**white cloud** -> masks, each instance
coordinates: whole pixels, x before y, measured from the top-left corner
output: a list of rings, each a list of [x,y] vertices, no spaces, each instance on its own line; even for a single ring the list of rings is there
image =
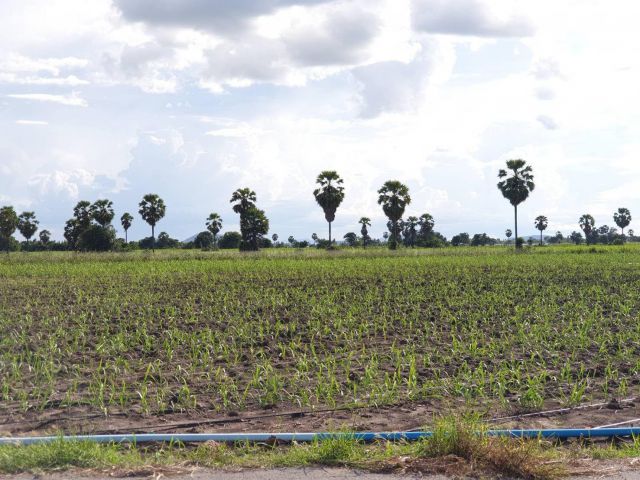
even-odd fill
[[[91,185],[95,179],[94,175],[87,171],[82,169],[76,169],[69,172],[59,171],[34,175],[28,181],[28,185],[37,189],[40,195],[44,195],[52,193],[64,193],[73,199],[78,199],[80,188]]]
[[[547,129],[551,130],[555,130],[558,126],[554,119],[546,115],[540,115],[535,119],[543,126]]]
[[[38,120],[16,120],[15,123],[21,125],[46,125],[50,124],[46,121]]]
[[[70,95],[64,95],[40,93],[12,94],[6,95],[7,97],[17,99],[31,101],[56,103],[68,106],[88,107],[88,102],[82,98],[75,92]]]
[[[415,30],[428,33],[486,37],[520,37],[532,35],[535,31],[531,20],[521,12],[511,12],[514,3],[492,0],[492,2],[477,0],[413,0],[412,8],[413,24]]]

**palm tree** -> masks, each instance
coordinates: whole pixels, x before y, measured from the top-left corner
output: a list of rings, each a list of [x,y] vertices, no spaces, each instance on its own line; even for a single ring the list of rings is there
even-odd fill
[[[404,213],[406,206],[410,204],[411,200],[408,187],[397,180],[390,180],[385,183],[378,191],[379,196],[378,200],[378,204],[382,205],[384,213],[392,224],[391,240],[389,243],[389,248],[394,250],[397,249],[398,223]]]
[[[96,200],[90,208],[91,216],[100,226],[105,227],[110,224],[114,216],[113,204],[111,200],[105,199],[100,200]]]
[[[213,235],[213,242],[214,248],[217,244],[217,234],[221,231],[223,223],[222,219],[218,213],[212,212],[208,217],[206,223],[206,227],[209,232]]]
[[[526,166],[526,161],[519,159],[514,159],[506,162],[507,169],[511,170],[511,176],[505,179],[508,175],[506,170],[500,168],[498,176],[501,180],[497,185],[503,196],[509,200],[514,209],[516,248],[518,248],[518,232],[517,209],[518,205],[527,199],[530,193],[535,187],[531,166]]]
[[[143,199],[139,204],[139,213],[145,222],[146,222],[152,227],[152,250],[155,251],[155,225],[165,216],[166,208],[164,201],[156,194],[146,194]]]
[[[419,219],[414,216],[409,216],[406,221],[404,226],[405,228],[405,246],[407,244],[414,249],[417,237],[417,227],[419,223]]]
[[[344,187],[342,186],[343,180],[335,171],[323,171],[317,176],[316,183],[321,186],[315,189],[313,194],[317,202],[323,210],[329,226],[329,248],[332,244],[331,225],[335,218],[335,214],[337,209],[344,199]]]
[[[272,240],[275,244],[278,240],[278,238],[279,238],[277,233],[274,233],[272,236]]]
[[[239,214],[240,218],[240,228],[242,237],[242,241],[240,246],[240,250],[246,250],[254,248],[250,243],[249,236],[249,231],[250,225],[254,222],[249,222],[246,216],[254,209],[258,210],[255,204],[257,200],[256,192],[246,187],[244,188],[240,188],[233,192],[230,203],[235,203],[232,208],[235,213]]]
[[[120,221],[123,228],[125,232],[125,243],[128,243],[128,230],[131,226],[134,219],[132,215],[127,212],[125,212],[121,217]]]
[[[629,209],[625,208],[619,208],[617,212],[614,213],[614,220],[617,226],[621,228],[622,233],[622,237],[624,237],[624,230],[630,223],[632,219]]]
[[[548,224],[548,220],[546,216],[542,215],[539,216],[535,218],[535,226],[540,232],[540,246],[542,246],[543,242],[543,231],[547,228]]]
[[[6,248],[6,253],[9,254],[10,243],[10,239],[17,227],[19,221],[16,212],[12,206],[5,206],[0,209],[0,239],[4,240]]]
[[[50,240],[51,236],[51,232],[45,229],[43,230],[41,230],[39,234],[39,239],[41,243],[46,245]]]
[[[363,246],[366,250],[366,246],[369,239],[368,231],[367,227],[371,227],[371,220],[367,217],[361,217],[361,219],[357,222],[361,224],[361,231]]]
[[[240,188],[233,192],[230,203],[237,203],[232,207],[234,212],[239,214],[242,218],[243,213],[247,212],[249,208],[254,207],[257,200],[256,193],[252,190],[248,188]]]
[[[419,218],[419,227],[420,225],[419,235],[422,240],[424,246],[427,241],[433,230],[435,223],[434,219],[432,215],[428,213],[423,213]]]
[[[17,228],[26,240],[28,244],[30,239],[36,232],[38,228],[39,222],[35,217],[35,213],[31,211],[32,212],[24,212],[19,215],[18,220]]]
[[[319,237],[318,237],[317,233],[312,233],[311,237],[315,245],[315,243],[317,243]]]
[[[595,220],[593,216],[589,214],[583,214],[579,219],[579,225],[584,233],[587,244],[591,243],[591,234],[594,228],[595,224]]]
[[[511,239],[512,234],[512,230],[510,229],[506,229],[505,234],[505,235],[507,238],[507,242],[508,244],[510,237]]]

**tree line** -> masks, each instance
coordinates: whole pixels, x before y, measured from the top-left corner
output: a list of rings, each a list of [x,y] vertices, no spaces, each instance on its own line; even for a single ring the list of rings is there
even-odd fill
[[[133,215],[126,211],[119,219],[125,235],[124,240],[116,238],[116,231],[112,224],[115,215],[112,200],[79,201],[73,209],[73,215],[64,225],[65,244],[51,243],[51,233],[45,229],[39,232],[39,243],[31,242],[40,225],[33,211],[24,211],[19,216],[11,205],[0,208],[0,246],[9,252],[12,244],[12,236],[17,229],[25,239],[25,250],[51,245],[61,248],[86,251],[103,251],[134,246],[153,249],[182,246],[180,242],[162,231],[156,240],[155,227],[166,215],[165,201],[155,193],[145,194],[138,206],[138,214],[151,228],[151,236],[136,242],[128,242],[128,232],[134,221]],[[472,236],[464,232],[453,236],[450,242],[442,235],[434,230],[435,220],[429,213],[403,218],[406,209],[411,203],[409,188],[398,180],[388,180],[377,192],[377,202],[387,218],[387,229],[381,241],[370,236],[371,219],[365,216],[359,219],[360,237],[354,232],[349,232],[343,236],[344,243],[352,247],[385,244],[394,251],[401,245],[409,248],[469,245],[476,246],[494,245],[502,242],[483,233]],[[264,211],[257,207],[257,194],[249,188],[240,188],[232,193],[230,200],[234,212],[239,215],[240,232],[227,232],[219,238],[224,219],[214,211],[205,220],[206,230],[199,233],[186,247],[209,248],[237,248],[243,251],[255,251],[263,247],[284,246],[276,233],[268,239],[269,221]],[[524,202],[535,188],[533,170],[522,158],[506,161],[506,169],[499,169],[497,187],[514,208],[515,248],[521,248],[525,240],[518,236],[518,206]],[[328,240],[322,239],[315,233],[311,236],[314,246],[330,249],[335,248],[335,240],[332,235],[332,224],[345,197],[344,181],[335,170],[325,170],[317,176],[313,196],[323,211],[328,227]],[[603,225],[596,228],[594,216],[583,214],[577,222],[582,232],[573,231],[567,239],[577,244],[584,240],[587,244],[604,243],[621,244],[627,239],[625,231],[632,219],[629,209],[620,207],[613,215],[613,220],[622,231]],[[535,228],[540,231],[540,245],[544,244],[543,232],[547,229],[549,221],[545,215],[538,215],[534,221]],[[300,248],[310,246],[307,240],[298,241],[290,235],[288,242],[290,246]],[[559,243],[566,240],[560,231],[547,238],[548,243]],[[510,228],[505,231],[508,244],[513,233]],[[634,230],[628,230],[629,237],[634,238]]]

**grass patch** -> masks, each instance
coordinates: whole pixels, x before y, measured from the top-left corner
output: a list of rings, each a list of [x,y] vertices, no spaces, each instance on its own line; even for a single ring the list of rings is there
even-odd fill
[[[28,471],[40,471],[63,470],[71,468],[82,468],[97,469],[105,467],[125,465],[130,466],[140,464],[143,460],[135,448],[128,448],[113,444],[100,444],[92,442],[78,442],[58,440],[50,443],[26,446],[6,445],[0,446],[0,473],[18,473]]]
[[[242,443],[233,445],[212,442],[191,446],[179,444],[142,446],[65,441],[61,440],[46,444],[26,446],[0,446],[0,473],[37,472],[78,468],[100,470],[116,468],[122,470],[169,467],[238,468],[272,468],[318,466],[349,467],[374,471],[463,474],[488,473],[528,479],[551,479],[562,475],[563,471],[553,461],[553,455],[541,442],[491,438],[483,435],[481,425],[474,420],[452,418],[438,421],[432,438],[417,442],[380,442],[365,444],[347,436],[327,439],[304,444],[279,445]]]

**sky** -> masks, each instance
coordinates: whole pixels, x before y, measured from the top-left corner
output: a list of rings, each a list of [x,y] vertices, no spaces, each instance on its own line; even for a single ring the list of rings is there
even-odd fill
[[[335,237],[360,229],[356,221],[364,215],[372,219],[371,235],[381,237],[386,222],[375,193],[386,180],[397,179],[409,186],[412,199],[405,215],[433,214],[437,230],[449,237],[460,232],[484,232],[501,238],[512,225],[513,209],[496,188],[498,171],[509,158],[524,158],[534,169],[536,188],[519,210],[521,235],[535,234],[534,218],[541,213],[549,218],[548,232],[577,230],[579,215],[590,212],[599,224],[613,225],[613,211],[626,206],[634,215],[640,206],[640,42],[637,32],[640,3],[632,0],[226,0],[2,0],[0,12],[0,205],[35,211],[41,225],[62,240],[63,227],[78,200],[112,199],[116,212],[115,225],[126,210],[135,216],[129,239],[149,236],[149,228],[136,213],[143,194],[158,193],[165,201],[168,213],[156,228],[182,240],[202,230],[209,212],[221,214],[225,231],[238,229],[238,219],[228,200],[236,188],[251,187],[270,220],[270,234],[305,239],[315,232],[326,238],[326,221],[312,194],[316,176],[323,170],[336,170],[344,178],[345,200],[338,210],[333,229]]]

